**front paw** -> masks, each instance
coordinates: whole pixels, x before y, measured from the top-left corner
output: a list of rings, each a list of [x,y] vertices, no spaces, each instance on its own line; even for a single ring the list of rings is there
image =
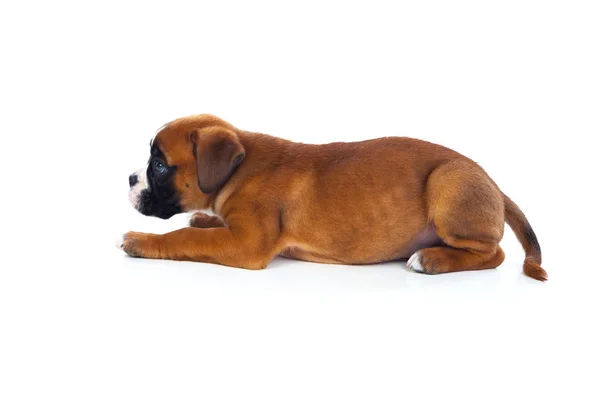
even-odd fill
[[[135,232],[129,232],[123,235],[122,241],[118,246],[130,256],[134,257],[151,258],[160,258],[160,250],[159,235]]]
[[[208,215],[202,212],[195,212],[191,217],[189,221],[189,226],[197,228],[212,228],[223,227],[225,226],[223,222],[219,217],[215,216]]]

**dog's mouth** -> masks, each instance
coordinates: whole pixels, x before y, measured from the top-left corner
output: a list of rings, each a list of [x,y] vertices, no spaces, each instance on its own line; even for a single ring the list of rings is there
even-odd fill
[[[139,194],[135,203],[134,207],[142,214],[147,216],[151,216],[157,211],[152,200],[149,192],[147,189],[143,189]]]
[[[182,212],[181,208],[176,201],[167,202],[162,199],[156,199],[148,189],[143,189],[140,193],[134,206],[141,214],[148,216],[152,216],[164,219],[169,219],[174,215]]]
[[[177,193],[173,188],[164,184],[160,185],[151,178],[140,174],[142,176],[139,181],[130,188],[128,196],[130,202],[135,209],[142,214],[148,216],[154,216],[163,219],[168,219],[174,215],[183,212],[179,203]]]

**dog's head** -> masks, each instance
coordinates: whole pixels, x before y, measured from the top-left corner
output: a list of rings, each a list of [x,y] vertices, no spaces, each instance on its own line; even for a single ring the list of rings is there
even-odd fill
[[[146,169],[140,170],[129,176],[130,191],[129,196],[132,205],[142,214],[166,219],[178,213],[208,208],[212,196],[224,185],[244,159],[245,151],[238,137],[237,129],[219,118],[209,115],[199,115],[179,119],[171,122],[162,127],[151,142],[150,158]]]

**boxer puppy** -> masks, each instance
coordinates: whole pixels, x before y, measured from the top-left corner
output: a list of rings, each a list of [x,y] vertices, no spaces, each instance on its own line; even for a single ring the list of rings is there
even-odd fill
[[[133,232],[126,233],[120,246],[127,254],[137,257],[207,262],[248,269],[263,269],[276,256],[323,263],[362,264],[408,259],[407,266],[414,271],[431,274],[496,268],[504,261],[504,254],[498,243],[503,237],[505,221],[511,227],[525,250],[524,274],[538,280],[545,281],[548,275],[541,266],[541,251],[535,234],[522,211],[498,187],[480,166],[468,158],[445,147],[419,140],[401,137],[387,137],[359,142],[317,145],[296,143],[267,135],[240,130],[215,116],[199,115],[175,120],[162,127],[151,144],[151,155],[146,169],[129,176],[131,203],[142,214],[166,219],[178,213],[199,210],[190,219],[190,226],[162,235]]]

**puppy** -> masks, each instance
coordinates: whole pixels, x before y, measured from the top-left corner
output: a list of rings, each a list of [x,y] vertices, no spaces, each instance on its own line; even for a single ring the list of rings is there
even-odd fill
[[[276,256],[321,263],[365,264],[408,259],[407,266],[414,271],[431,274],[496,268],[504,261],[504,254],[498,243],[503,237],[505,221],[510,225],[525,250],[524,274],[538,280],[545,281],[548,275],[541,266],[541,250],[535,234],[522,211],[498,187],[480,166],[468,158],[447,148],[427,142],[403,137],[387,137],[359,142],[317,145],[296,143],[267,135],[242,131],[213,115],[198,115],[175,120],[162,127],[151,144],[151,154],[147,168],[129,176],[131,204],[142,214],[167,219],[177,213],[200,210],[192,216],[188,227],[162,235],[132,232],[126,233],[120,246],[127,254],[137,257],[207,262],[248,269],[263,269]]]

